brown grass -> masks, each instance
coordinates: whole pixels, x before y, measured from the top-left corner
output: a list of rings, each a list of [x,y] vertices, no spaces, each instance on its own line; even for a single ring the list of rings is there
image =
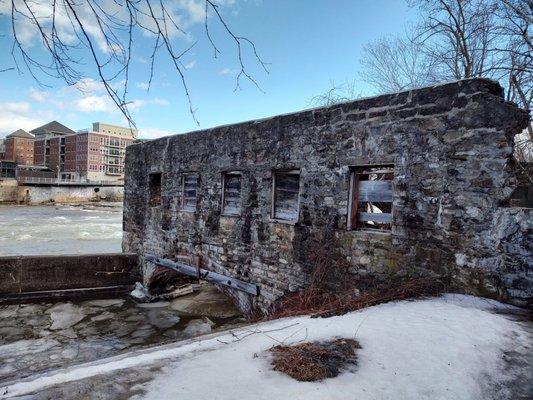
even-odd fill
[[[269,349],[273,355],[272,365],[274,370],[282,372],[299,381],[315,381],[334,377],[350,366],[356,365],[357,361],[356,349],[360,348],[358,342],[352,339],[336,339],[336,340],[325,342],[310,342],[291,346],[279,345]]]
[[[344,291],[335,293],[317,290],[306,290],[284,298],[276,304],[275,311],[268,316],[271,318],[279,318],[291,316],[311,314],[317,317],[325,317],[342,314],[383,303],[392,301],[434,296],[443,293],[445,287],[442,281],[437,278],[415,277],[397,277],[381,283],[377,283],[374,287],[368,288],[360,294],[354,291]]]
[[[413,274],[390,274],[386,276],[362,275],[349,273],[350,265],[345,256],[340,251],[341,246],[332,238],[309,242],[304,261],[310,275],[309,284],[304,290],[282,298],[274,304],[268,318],[270,319],[309,314],[322,317],[338,315],[383,303],[398,300],[413,299],[439,295],[444,292],[446,286],[443,279],[436,277],[425,277]]]

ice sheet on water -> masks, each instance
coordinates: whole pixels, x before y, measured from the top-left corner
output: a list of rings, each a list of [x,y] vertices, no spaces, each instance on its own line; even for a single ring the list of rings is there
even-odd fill
[[[73,326],[82,320],[86,315],[82,308],[79,307],[70,303],[60,303],[47,310],[50,315],[52,323],[50,330],[63,330],[69,328]]]

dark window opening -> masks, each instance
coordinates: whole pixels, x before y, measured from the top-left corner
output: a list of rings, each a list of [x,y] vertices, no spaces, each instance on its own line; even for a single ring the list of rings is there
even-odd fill
[[[282,171],[274,173],[273,190],[273,197],[272,216],[274,219],[294,222],[298,221],[299,207],[299,198],[300,172],[297,170],[292,170],[290,171]]]
[[[149,193],[150,197],[149,200],[149,205],[153,207],[153,206],[157,206],[161,205],[161,173],[150,173],[149,176]]]
[[[182,200],[182,209],[186,211],[195,211],[197,202],[197,194],[198,176],[195,174],[185,174],[183,177]]]
[[[351,172],[348,224],[348,230],[357,229],[386,230],[391,230],[392,214],[392,182],[394,174],[394,170],[392,165],[381,165],[377,166],[354,167]]]
[[[228,215],[240,215],[241,211],[241,173],[228,172],[223,175],[223,197],[222,201],[223,205],[222,209],[222,213]]]

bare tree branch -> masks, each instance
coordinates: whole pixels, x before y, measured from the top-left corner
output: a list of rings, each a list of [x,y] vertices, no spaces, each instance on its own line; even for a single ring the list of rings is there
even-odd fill
[[[94,75],[107,94],[131,125],[135,125],[129,107],[128,90],[130,82],[130,65],[133,58],[133,42],[135,37],[150,36],[154,39],[151,50],[148,89],[153,83],[156,60],[159,53],[170,60],[178,77],[178,81],[188,102],[188,108],[194,120],[198,123],[193,105],[182,59],[194,46],[196,42],[181,49],[179,38],[188,35],[178,15],[183,11],[178,3],[161,0],[115,0],[108,2],[97,0],[45,0],[38,2],[31,0],[2,0],[0,4],[0,11],[11,19],[12,57],[14,66],[0,69],[3,72],[24,67],[39,85],[45,85],[43,78],[60,79],[70,86],[75,86],[88,76]],[[205,4],[205,15],[204,28],[208,39],[214,50],[215,57],[221,52],[216,46],[210,30],[208,15],[214,15],[223,28],[226,37],[237,45],[237,59],[241,68],[236,80],[236,86],[240,88],[240,80],[243,76],[261,90],[257,81],[245,67],[245,57],[250,56],[268,73],[265,63],[258,54],[255,44],[249,39],[234,33],[224,18],[215,0],[203,0]],[[29,44],[28,35],[33,39]],[[243,45],[249,46],[246,52]],[[38,42],[43,46],[34,46]],[[47,57],[42,56],[43,50]]]
[[[531,114],[533,95],[533,42],[530,35],[530,28],[533,17],[533,2],[529,0],[406,0],[420,11],[420,21],[413,31],[404,37],[394,38],[385,38],[369,43],[364,50],[362,79],[380,92],[398,91],[438,82],[476,77],[485,77],[497,80],[504,86],[507,99],[515,102]],[[530,122],[528,128],[529,146],[533,149],[533,129]],[[522,151],[522,154],[533,154],[532,152]]]

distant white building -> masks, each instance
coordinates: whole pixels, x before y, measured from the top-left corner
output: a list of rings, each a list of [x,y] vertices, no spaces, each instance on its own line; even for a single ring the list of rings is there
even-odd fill
[[[138,135],[138,131],[132,128],[119,126],[98,122],[94,122],[92,131],[95,132],[109,135],[113,136],[117,136],[125,138],[130,138],[137,139]]]

